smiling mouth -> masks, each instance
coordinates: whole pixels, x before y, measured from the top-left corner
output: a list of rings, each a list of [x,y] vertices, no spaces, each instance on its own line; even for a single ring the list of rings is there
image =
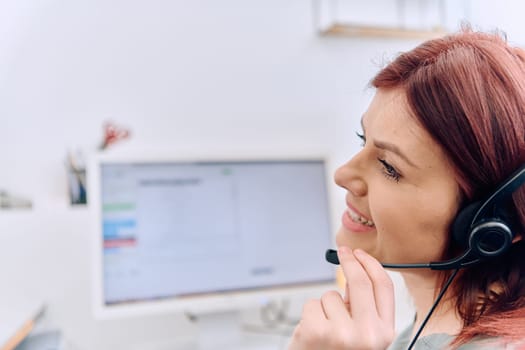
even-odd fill
[[[369,227],[374,227],[374,225],[373,221],[367,219],[361,216],[348,207],[346,211],[352,221]]]

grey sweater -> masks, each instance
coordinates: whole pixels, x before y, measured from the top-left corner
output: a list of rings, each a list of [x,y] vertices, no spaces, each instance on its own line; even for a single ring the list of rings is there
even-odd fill
[[[515,350],[525,349],[525,343],[519,344],[508,344],[502,343],[498,338],[475,338],[474,340],[457,348],[457,350],[473,350],[477,349],[496,350]],[[432,334],[418,338],[412,350],[439,350],[448,349],[448,345],[453,341],[454,337],[447,334]],[[399,335],[389,347],[387,350],[406,350],[408,347],[412,339],[411,335],[412,331],[412,326],[409,326],[402,332]]]

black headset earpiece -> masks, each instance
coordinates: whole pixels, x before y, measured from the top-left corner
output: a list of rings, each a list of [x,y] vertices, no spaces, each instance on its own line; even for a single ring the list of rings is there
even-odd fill
[[[452,238],[463,249],[470,249],[472,255],[478,257],[492,257],[500,255],[510,247],[514,235],[511,223],[501,215],[501,217],[478,217],[477,222],[473,220],[484,202],[479,201],[470,204],[459,212],[452,226]]]
[[[458,213],[452,225],[452,237],[460,246],[469,251],[471,256],[481,258],[498,256],[504,253],[511,246],[514,235],[513,222],[509,220],[509,216],[505,209],[507,202],[511,199],[512,193],[520,187],[525,181],[525,164],[510,176],[495,190],[483,201],[474,202],[468,205]]]
[[[465,207],[459,211],[455,218],[451,227],[452,238],[460,247],[465,249],[468,248],[469,244],[470,227],[473,219],[483,202],[479,201],[470,204]]]

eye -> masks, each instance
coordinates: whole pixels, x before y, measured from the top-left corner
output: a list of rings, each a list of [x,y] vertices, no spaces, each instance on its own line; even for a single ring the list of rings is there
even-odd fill
[[[399,172],[391,165],[385,160],[378,157],[378,161],[382,164],[383,168],[383,172],[386,177],[395,181],[398,182],[401,176]]]
[[[366,138],[364,134],[365,133],[360,133],[356,131],[356,133],[355,131],[357,137],[362,141],[360,145],[363,148],[366,143]]]

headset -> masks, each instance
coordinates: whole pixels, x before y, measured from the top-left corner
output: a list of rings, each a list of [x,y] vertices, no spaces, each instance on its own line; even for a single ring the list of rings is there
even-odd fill
[[[502,255],[512,246],[515,235],[516,223],[508,209],[508,201],[516,190],[525,183],[525,163],[499,185],[492,193],[483,200],[474,202],[461,209],[456,216],[451,226],[452,239],[466,251],[458,257],[446,261],[415,264],[397,264],[381,263],[386,268],[429,268],[435,270],[454,270],[445,283],[418,330],[408,346],[408,350],[412,349],[432,314],[460,269],[469,266],[476,264],[484,260]],[[329,249],[325,255],[327,261],[334,264],[339,264],[337,251]]]
[[[515,236],[516,225],[505,205],[515,191],[525,183],[525,165],[523,165],[505,180],[484,200],[474,202],[461,209],[455,218],[451,226],[452,239],[464,249],[464,253],[454,259],[438,262],[407,264],[399,264],[381,263],[386,268],[429,268],[435,270],[449,270],[463,268],[478,263],[483,260],[500,256],[509,249]],[[340,264],[336,250],[328,249],[325,254],[326,260],[333,264]]]

